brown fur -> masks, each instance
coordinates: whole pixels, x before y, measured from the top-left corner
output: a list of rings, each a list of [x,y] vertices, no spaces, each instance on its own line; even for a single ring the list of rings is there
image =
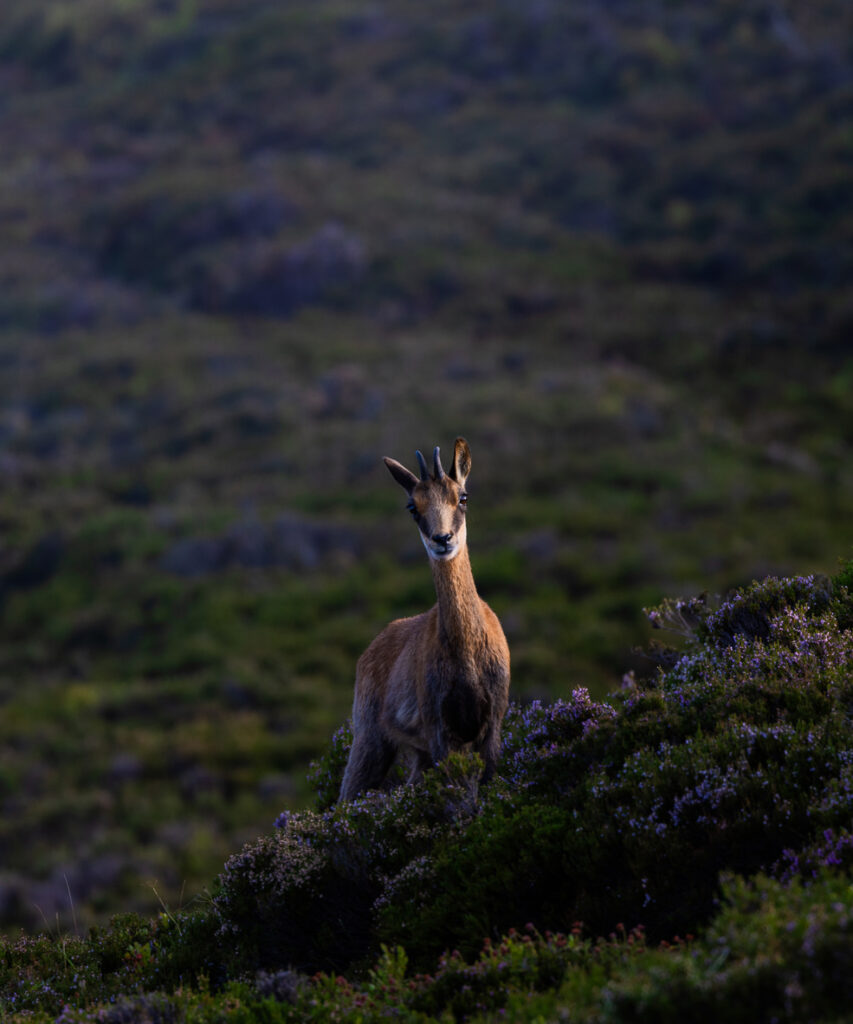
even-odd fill
[[[436,449],[434,473],[419,479],[393,460],[385,460],[395,479],[406,489],[430,558],[438,601],[428,612],[390,623],[369,646],[357,663],[353,715],[353,743],[341,790],[341,799],[352,799],[362,791],[380,785],[398,754],[409,758],[411,782],[417,779],[425,768],[442,760],[451,750],[474,749],[485,762],[484,781],[493,774],[500,750],[500,729],[507,706],[510,672],[508,647],[498,619],[476,591],[467,550],[464,487],[471,463],[467,442],[456,439],[452,469],[444,475]]]

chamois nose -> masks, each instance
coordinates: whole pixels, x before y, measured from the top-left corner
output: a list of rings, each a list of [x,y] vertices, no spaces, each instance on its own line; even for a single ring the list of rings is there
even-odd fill
[[[449,543],[452,538],[452,533],[446,533],[444,534],[433,534],[432,540],[437,543],[442,544],[446,547]]]

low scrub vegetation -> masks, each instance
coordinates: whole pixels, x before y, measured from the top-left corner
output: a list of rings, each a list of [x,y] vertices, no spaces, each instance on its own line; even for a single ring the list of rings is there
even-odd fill
[[[104,925],[116,911],[158,912],[157,892],[173,907],[202,890],[230,854],[284,809],[311,805],[304,770],[349,712],[356,659],[387,620],[428,608],[434,589],[380,460],[466,435],[476,455],[471,495],[476,585],[501,619],[512,651],[514,699],[552,701],[583,685],[600,702],[628,669],[643,675],[644,604],[703,587],[721,593],[755,578],[813,573],[853,546],[853,333],[852,6],[848,0],[731,0],[702,4],[608,0],[607,4],[498,0],[384,0],[361,6],[336,0],[3,0],[0,16],[0,729],[0,930]]]
[[[229,859],[204,906],[148,921],[129,915],[84,938],[7,939],[0,948],[0,1007],[10,1021],[379,1020],[390,1014],[401,1021],[560,1017],[591,1021],[836,1020],[848,1011],[853,992],[853,738],[853,567],[852,562],[833,578],[765,579],[733,593],[715,607],[705,599],[666,603],[648,614],[654,622],[686,631],[681,652],[656,647],[657,666],[644,679],[630,675],[606,704],[577,689],[567,699],[510,708],[498,777],[480,790],[478,759],[455,754],[414,786],[401,785],[346,803],[333,803],[350,737],[341,729],[314,770],[317,810],[283,813],[272,830]]]

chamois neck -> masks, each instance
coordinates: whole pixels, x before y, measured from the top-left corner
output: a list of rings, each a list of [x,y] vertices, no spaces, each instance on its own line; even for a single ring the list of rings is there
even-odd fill
[[[454,646],[469,646],[477,641],[484,629],[482,605],[476,590],[466,544],[459,551],[455,557],[449,560],[431,560],[433,574],[438,603],[439,627],[444,640]]]

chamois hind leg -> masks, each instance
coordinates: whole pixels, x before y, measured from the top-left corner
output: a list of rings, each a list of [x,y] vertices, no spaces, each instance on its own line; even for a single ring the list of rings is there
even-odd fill
[[[488,782],[494,774],[501,753],[501,742],[500,729],[490,726],[486,734],[476,749],[484,763],[484,769],[480,782]]]
[[[351,800],[366,790],[378,787],[384,779],[390,768],[396,752],[394,746],[376,731],[372,732],[360,730],[355,733],[343,778],[339,800]]]

